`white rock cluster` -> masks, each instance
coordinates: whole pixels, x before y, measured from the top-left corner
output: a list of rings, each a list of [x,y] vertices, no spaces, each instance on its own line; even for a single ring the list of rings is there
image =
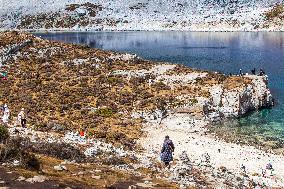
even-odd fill
[[[76,144],[87,144],[87,140],[85,136],[80,136],[78,132],[68,132],[65,136],[64,135],[63,142],[67,143]]]
[[[152,75],[157,77],[158,78],[154,80],[157,81],[158,81],[164,77],[166,77],[165,73],[175,68],[176,66],[177,65],[167,64],[156,64],[158,65],[154,65],[151,69],[147,70],[146,69],[134,70],[117,70],[111,73],[111,74],[115,75],[119,75],[126,76],[129,78],[134,77],[144,77],[148,75]]]
[[[273,105],[273,101],[272,96],[269,89],[267,85],[267,76],[261,76],[249,75],[247,76],[243,76],[252,80],[252,82],[243,87],[227,90],[218,85],[212,88],[210,92],[211,92],[212,99],[211,103],[215,112],[221,116],[228,117],[239,117],[251,111],[259,109],[264,107],[268,107]]]
[[[207,73],[198,73],[193,72],[188,74],[170,75],[160,75],[156,77],[155,81],[161,81],[167,85],[168,85],[172,88],[176,85],[187,84],[196,82],[197,79],[201,78],[206,77]]]
[[[100,152],[116,154],[121,157],[123,157],[127,155],[127,152],[125,151],[121,148],[117,148],[110,144],[103,142],[100,141],[96,139],[88,138],[84,136],[80,136],[78,132],[68,132],[63,138],[63,142],[68,143],[75,145],[87,145],[87,147],[84,151],[85,156],[89,157],[93,157],[97,155]]]
[[[161,123],[163,118],[165,117],[166,113],[166,111],[164,110],[158,110],[157,108],[157,110],[149,112],[150,111],[141,111],[133,112],[131,116],[132,118],[136,119],[140,118],[145,120],[150,123],[155,123],[159,124]]]
[[[121,54],[113,55],[110,56],[109,59],[116,60],[126,61],[130,61],[135,59],[139,59],[139,58],[136,54],[132,54],[126,53],[125,54]]]

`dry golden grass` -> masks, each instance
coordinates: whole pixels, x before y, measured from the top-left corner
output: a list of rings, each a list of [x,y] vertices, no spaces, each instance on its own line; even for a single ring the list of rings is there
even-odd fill
[[[124,171],[119,171],[111,169],[111,167],[104,165],[100,165],[95,163],[91,164],[88,163],[84,164],[69,164],[65,165],[68,170],[64,171],[56,171],[53,167],[60,164],[62,160],[40,155],[38,156],[42,164],[42,171],[40,174],[45,176],[50,180],[55,181],[59,183],[72,185],[79,185],[88,187],[101,188],[106,188],[114,185],[112,184],[129,182],[134,183],[143,183],[143,176],[137,177],[128,172]],[[149,174],[153,176],[152,182],[156,185],[152,188],[159,188],[176,189],[178,188],[176,184],[171,184],[163,180],[155,178],[153,173],[148,169],[140,170],[140,171],[145,177],[149,178]],[[39,174],[38,172],[28,170],[20,168],[16,168],[14,171],[26,178],[30,178],[35,176]],[[98,178],[91,178],[95,176]]]
[[[284,5],[282,4],[278,4],[276,5],[269,11],[265,13],[265,16],[267,20],[273,20],[275,18],[279,18],[283,19],[284,17]]]

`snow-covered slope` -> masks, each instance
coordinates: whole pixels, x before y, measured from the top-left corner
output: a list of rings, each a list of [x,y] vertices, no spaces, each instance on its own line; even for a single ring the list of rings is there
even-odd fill
[[[283,3],[283,0],[111,0],[62,0],[58,1],[52,0],[0,0],[0,29],[31,29],[86,30],[173,30],[224,31],[234,31],[239,30],[243,31],[250,30],[283,30],[283,20],[277,21],[275,25],[269,23],[265,17],[265,13],[278,3]]]

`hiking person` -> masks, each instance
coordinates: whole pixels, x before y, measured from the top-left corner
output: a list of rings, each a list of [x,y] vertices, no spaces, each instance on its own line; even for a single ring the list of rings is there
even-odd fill
[[[4,124],[7,124],[9,120],[10,112],[8,107],[6,103],[3,107],[3,115],[2,120]]]
[[[80,129],[79,131],[79,135],[82,137],[86,136],[85,135],[85,130],[84,129]]]
[[[262,69],[260,69],[260,73],[259,74],[260,76],[264,76],[265,75],[265,71]]]
[[[169,136],[165,136],[165,139],[162,147],[161,154],[161,161],[163,161],[166,167],[170,168],[170,162],[173,161],[173,157],[172,153],[173,153],[175,148],[173,143],[172,140],[169,139]]]
[[[18,120],[23,128],[26,128],[26,115],[25,110],[23,107],[18,115]]]
[[[240,76],[244,75],[242,73],[242,69],[239,69],[239,76]]]
[[[255,68],[251,70],[251,73],[254,75],[256,75],[256,68]]]

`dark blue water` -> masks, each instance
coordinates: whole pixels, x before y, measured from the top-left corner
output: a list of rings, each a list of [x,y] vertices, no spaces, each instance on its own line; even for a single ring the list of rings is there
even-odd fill
[[[266,110],[259,111],[239,120],[230,122],[220,126],[222,129],[226,128],[230,132],[266,138],[272,137],[280,139],[284,139],[284,33],[243,33],[222,33],[214,32],[210,33],[196,32],[98,32],[96,33],[53,33],[37,34],[40,36],[47,39],[76,43],[86,44],[92,47],[123,52],[135,53],[141,57],[147,59],[177,63],[196,68],[227,73],[237,73],[240,68],[245,72],[249,72],[254,68],[258,69],[260,68],[264,69],[269,77],[269,85],[277,104],[274,108]]]

